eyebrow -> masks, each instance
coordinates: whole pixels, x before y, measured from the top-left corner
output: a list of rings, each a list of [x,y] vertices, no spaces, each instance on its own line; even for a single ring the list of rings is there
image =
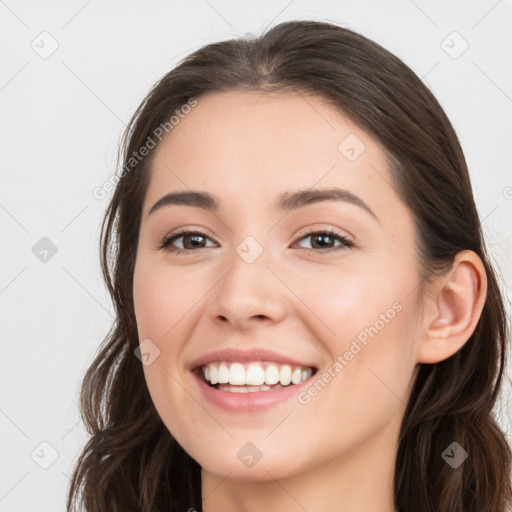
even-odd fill
[[[350,191],[334,187],[329,188],[317,189],[308,189],[285,192],[278,197],[276,202],[274,208],[281,211],[292,211],[316,203],[327,201],[340,201],[355,205],[361,208],[379,222],[378,217],[364,201]],[[166,206],[173,205],[183,205],[201,208],[208,211],[217,212],[219,209],[219,201],[217,197],[207,192],[192,191],[170,192],[160,198],[151,208],[148,213],[148,216],[154,212]]]

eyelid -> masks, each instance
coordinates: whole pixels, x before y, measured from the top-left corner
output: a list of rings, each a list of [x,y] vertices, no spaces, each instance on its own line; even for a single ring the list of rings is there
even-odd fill
[[[306,235],[315,233],[332,232],[337,236],[342,237],[355,243],[356,237],[351,234],[346,230],[341,229],[325,223],[314,223],[309,225],[302,228],[297,233],[293,238],[300,238]]]

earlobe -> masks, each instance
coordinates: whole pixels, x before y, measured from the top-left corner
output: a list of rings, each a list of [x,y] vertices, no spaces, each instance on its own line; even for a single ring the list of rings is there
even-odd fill
[[[447,359],[459,350],[466,343],[473,333],[480,318],[487,294],[487,280],[485,269],[479,256],[472,251],[465,250],[458,253],[455,258],[451,269],[446,275],[439,278],[432,288],[433,292],[429,299],[430,303],[427,309],[428,313],[423,317],[417,355],[417,362],[431,364]]]

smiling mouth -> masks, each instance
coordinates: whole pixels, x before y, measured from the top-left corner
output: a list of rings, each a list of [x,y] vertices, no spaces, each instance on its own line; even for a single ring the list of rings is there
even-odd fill
[[[271,362],[256,361],[248,363],[216,361],[196,368],[195,372],[198,377],[209,386],[218,390],[236,393],[246,393],[266,391],[298,385],[315,375],[317,371],[316,367],[295,366]]]

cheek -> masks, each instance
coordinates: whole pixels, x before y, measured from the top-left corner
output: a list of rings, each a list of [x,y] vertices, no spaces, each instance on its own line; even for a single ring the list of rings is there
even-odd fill
[[[202,420],[190,404],[190,395],[183,389],[184,375],[179,363],[182,350],[187,338],[187,333],[182,330],[187,328],[186,317],[187,312],[198,299],[193,297],[199,293],[195,286],[185,286],[182,279],[175,273],[167,272],[153,264],[146,264],[140,259],[134,271],[133,290],[134,305],[139,341],[150,339],[158,348],[158,355],[149,365],[142,365],[147,387],[153,403],[159,415],[169,431],[188,446],[194,443],[189,438],[189,426]],[[188,410],[189,415],[186,423],[172,412]]]
[[[378,331],[384,330],[400,315],[397,311],[403,302],[405,284],[391,278],[384,268],[380,274],[378,270],[361,270],[355,268],[329,268],[307,273],[307,278],[298,277],[294,289],[310,310],[309,316],[321,321],[323,333],[318,332],[319,337],[324,340],[328,339],[331,355],[344,348],[352,339],[357,338],[363,343],[370,335],[366,329],[376,325]]]
[[[416,278],[413,266],[409,276],[404,266],[401,273],[392,270],[397,266],[383,264],[369,269],[363,273],[352,270],[343,269],[337,277],[337,271],[314,274],[300,287],[300,296],[306,298],[315,327],[315,333],[328,350],[333,360],[340,363],[331,371],[336,375],[334,387],[355,397],[367,399],[371,401],[388,398],[392,401],[400,402],[392,393],[396,394],[404,401],[415,364],[414,353],[414,332],[412,327],[415,323],[418,306],[415,295],[410,293]],[[357,400],[351,405],[357,409]]]
[[[193,304],[197,302],[200,292],[195,279],[192,284],[180,274],[167,271],[154,265],[145,265],[141,262],[135,269],[134,275],[133,292],[135,315],[140,338],[153,338],[162,340],[168,336],[180,318],[184,317]]]
[[[359,304],[363,313],[358,313],[356,318],[349,305],[340,304],[344,310],[332,322],[337,334],[328,345],[334,362],[316,377],[311,386],[298,399],[304,410],[295,417],[332,444],[325,448],[336,449],[355,445],[393,425],[398,428],[407,402],[414,371],[413,345],[410,339],[410,308],[407,304],[395,302],[395,307],[383,301],[384,308],[377,302],[372,306],[366,301]],[[322,426],[314,424],[313,418],[323,418],[330,420]],[[339,436],[339,431],[344,433],[343,440]],[[381,312],[385,319],[379,318]],[[287,442],[284,436],[281,441]]]

